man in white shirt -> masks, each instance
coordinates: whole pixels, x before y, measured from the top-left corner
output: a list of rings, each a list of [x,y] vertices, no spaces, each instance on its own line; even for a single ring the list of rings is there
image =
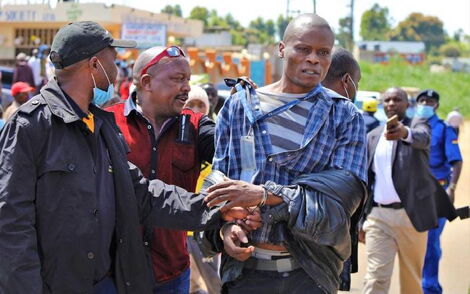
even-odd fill
[[[437,226],[437,217],[442,216],[452,220],[455,216],[455,211],[444,191],[430,173],[428,166],[429,156],[430,130],[426,120],[418,118],[412,122],[405,116],[408,105],[407,93],[399,88],[390,88],[383,95],[383,105],[387,118],[398,115],[398,122],[389,127],[381,126],[370,132],[368,136],[369,163],[369,183],[370,197],[367,207],[368,214],[364,225],[367,260],[367,273],[365,279],[363,293],[371,293],[375,294],[388,293],[396,253],[399,257],[401,293],[411,293],[416,294],[423,293],[421,287],[421,275],[426,250],[427,230]]]
[[[36,93],[39,93],[39,91],[42,85],[43,81],[43,79],[41,75],[41,61],[38,56],[38,49],[33,49],[31,58],[28,60],[28,64],[31,68],[33,73],[34,82],[34,86],[36,89]]]

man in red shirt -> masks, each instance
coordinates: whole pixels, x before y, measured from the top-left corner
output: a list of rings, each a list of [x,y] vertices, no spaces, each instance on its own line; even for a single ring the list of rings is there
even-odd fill
[[[107,109],[115,114],[116,120],[130,148],[128,159],[138,167],[148,179],[158,178],[166,183],[179,186],[189,191],[195,191],[202,161],[212,162],[214,151],[214,122],[205,115],[183,108],[190,90],[189,82],[191,73],[189,63],[182,50],[177,46],[165,48],[152,48],[142,53],[136,61],[133,72],[136,89],[124,103],[113,106]],[[180,231],[157,228],[145,228],[145,243],[150,249],[156,283],[154,293],[189,293],[189,256],[186,246],[186,231]]]

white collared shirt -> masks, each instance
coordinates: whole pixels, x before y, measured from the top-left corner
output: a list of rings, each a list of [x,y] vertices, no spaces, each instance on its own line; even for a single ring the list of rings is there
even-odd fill
[[[392,177],[393,161],[392,155],[397,143],[397,140],[386,140],[384,135],[386,130],[384,127],[384,131],[380,137],[374,155],[373,169],[375,173],[374,196],[374,202],[385,205],[401,201],[395,188]],[[408,135],[406,139],[401,139],[404,141],[410,143],[412,142],[412,131],[407,127]]]

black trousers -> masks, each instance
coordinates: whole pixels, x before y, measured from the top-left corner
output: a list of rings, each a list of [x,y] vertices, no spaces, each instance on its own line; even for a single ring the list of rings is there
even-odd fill
[[[249,293],[264,294],[325,294],[308,275],[303,269],[299,269],[289,272],[282,273],[271,271],[262,271],[251,269],[244,269],[242,278],[236,281],[228,283],[226,286],[229,294],[245,294]]]

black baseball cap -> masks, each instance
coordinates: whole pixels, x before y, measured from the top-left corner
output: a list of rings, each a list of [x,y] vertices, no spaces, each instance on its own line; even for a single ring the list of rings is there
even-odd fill
[[[424,96],[435,99],[436,99],[438,102],[440,97],[439,94],[435,90],[431,89],[427,89],[422,91],[416,96],[416,101],[419,101],[419,98],[423,96]]]
[[[80,61],[91,57],[107,47],[132,48],[136,47],[136,42],[131,40],[119,40],[113,39],[109,32],[96,22],[88,21],[70,23],[59,30],[54,38],[51,48],[50,58],[56,69],[61,69]]]

